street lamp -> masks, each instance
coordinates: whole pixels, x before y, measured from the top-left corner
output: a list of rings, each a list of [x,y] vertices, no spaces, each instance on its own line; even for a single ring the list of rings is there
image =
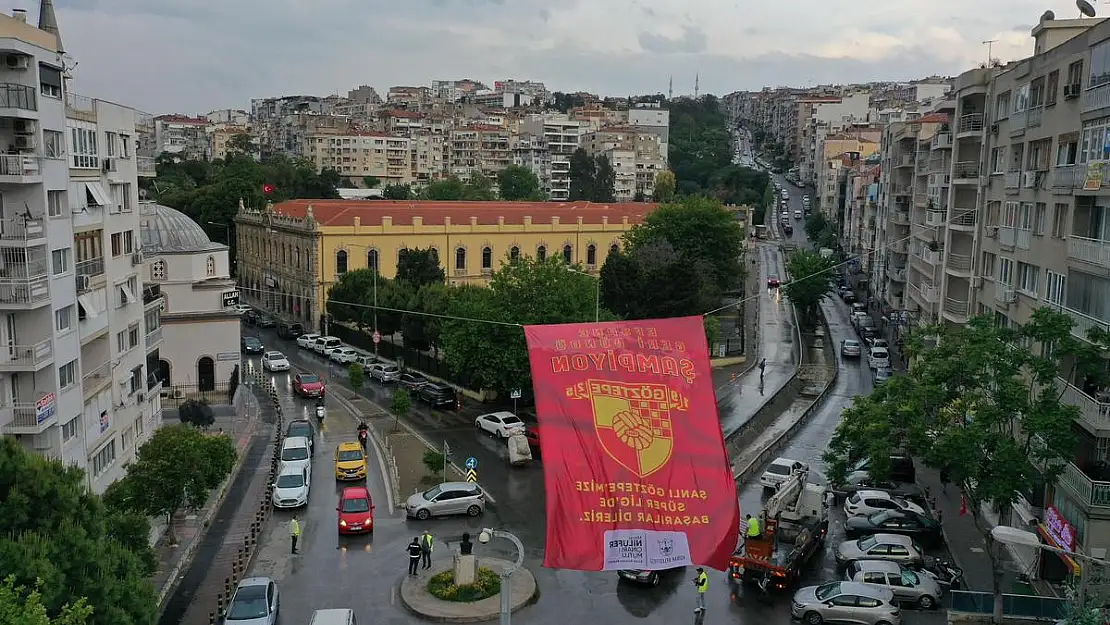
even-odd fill
[[[991,529],[991,537],[1001,543],[1048,551],[1059,554],[1088,563],[1101,566],[1110,566],[1110,561],[1067,550],[1042,542],[1037,534],[1017,528],[1002,525],[998,525]],[[1089,566],[1080,566],[1080,575],[1079,605],[1084,607],[1088,591],[1089,576]]]
[[[600,304],[600,275],[596,275],[576,269],[568,265],[565,269],[569,272],[590,277],[596,280],[595,297],[595,323],[599,322]]]
[[[500,625],[510,625],[512,609],[511,596],[511,576],[523,566],[524,556],[524,547],[519,538],[509,532],[485,528],[480,533],[478,537],[480,544],[488,544],[492,538],[500,538],[508,540],[513,543],[517,551],[516,561],[512,567],[500,572]]]

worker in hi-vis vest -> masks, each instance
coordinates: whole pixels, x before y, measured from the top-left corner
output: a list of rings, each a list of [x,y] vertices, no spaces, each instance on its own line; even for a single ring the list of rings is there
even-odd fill
[[[696,602],[695,613],[701,613],[705,612],[706,608],[705,596],[708,590],[708,577],[703,567],[697,567],[697,575],[694,581],[696,588]]]

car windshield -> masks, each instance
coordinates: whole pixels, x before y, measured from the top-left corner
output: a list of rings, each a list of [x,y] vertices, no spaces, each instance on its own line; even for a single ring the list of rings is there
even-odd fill
[[[302,474],[296,473],[298,474],[284,474],[279,476],[276,482],[276,486],[279,488],[299,488],[305,485],[304,479]]]
[[[284,448],[281,455],[281,460],[286,461],[301,461],[309,459],[309,451],[307,448],[297,447]]]
[[[898,507],[902,509],[906,509],[910,507],[910,503],[906,500],[902,498],[898,497],[892,497],[891,499]]]
[[[338,457],[339,461],[342,462],[359,461],[363,459],[362,451],[357,450],[347,450],[339,452]]]
[[[259,339],[252,337],[246,337],[248,338],[244,339],[245,343],[252,346],[261,344]]]
[[[440,486],[436,486],[426,491],[422,494],[423,498],[430,501],[434,499],[444,491]]]
[[[888,352],[884,350],[880,349],[874,349],[872,352],[873,359],[874,358],[884,359],[888,357]]]
[[[386,373],[394,373],[399,371],[399,369],[395,366],[387,366],[383,368],[383,372]]]
[[[265,358],[271,360],[275,360],[284,358],[283,354],[279,352],[268,352],[265,354]]]
[[[815,595],[817,599],[823,601],[831,597],[839,594],[840,590],[840,582],[830,582],[817,587],[815,591]]]
[[[227,613],[227,620],[231,621],[263,618],[267,616],[268,610],[265,586],[250,586],[239,589]]]
[[[789,466],[785,465],[777,464],[771,464],[768,468],[766,472],[779,475],[789,475],[791,471]]]
[[[300,380],[302,384],[316,383],[320,380],[314,375],[309,374],[305,374],[301,376]]]
[[[311,437],[313,433],[311,426],[307,423],[295,423],[290,425],[287,432],[287,437],[294,437],[298,436]]]
[[[917,586],[920,582],[919,577],[913,572],[909,570],[903,569],[901,571],[901,580],[904,585],[913,586]]]
[[[369,503],[367,499],[361,498],[357,498],[353,499],[344,499],[342,506],[342,512],[347,513],[364,513],[369,511]]]
[[[857,545],[861,550],[866,551],[874,547],[877,543],[877,539],[873,536],[868,536],[858,540]]]
[[[845,340],[845,346],[850,347],[858,347],[859,345],[858,341],[852,340]]]

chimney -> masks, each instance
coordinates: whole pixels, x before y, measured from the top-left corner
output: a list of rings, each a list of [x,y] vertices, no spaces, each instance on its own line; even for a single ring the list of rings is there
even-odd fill
[[[54,8],[53,0],[40,0],[40,7],[38,28],[55,36],[57,41],[57,52],[64,52],[63,44],[61,39]]]
[[[24,9],[17,9],[12,9],[12,17],[18,21],[23,23],[27,23],[27,11]]]

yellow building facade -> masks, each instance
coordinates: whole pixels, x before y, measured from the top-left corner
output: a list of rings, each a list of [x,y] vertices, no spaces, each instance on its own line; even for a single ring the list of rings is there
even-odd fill
[[[599,271],[611,249],[622,247],[622,236],[655,208],[655,204],[639,203],[617,204],[528,202],[418,202],[363,200],[293,200],[254,211],[241,206],[236,218],[237,270],[243,297],[251,304],[312,328],[319,328],[328,291],[345,272],[377,266],[383,278],[394,278],[400,253],[406,249],[435,249],[450,284],[483,283],[512,256],[555,257],[582,266],[589,272]]]

